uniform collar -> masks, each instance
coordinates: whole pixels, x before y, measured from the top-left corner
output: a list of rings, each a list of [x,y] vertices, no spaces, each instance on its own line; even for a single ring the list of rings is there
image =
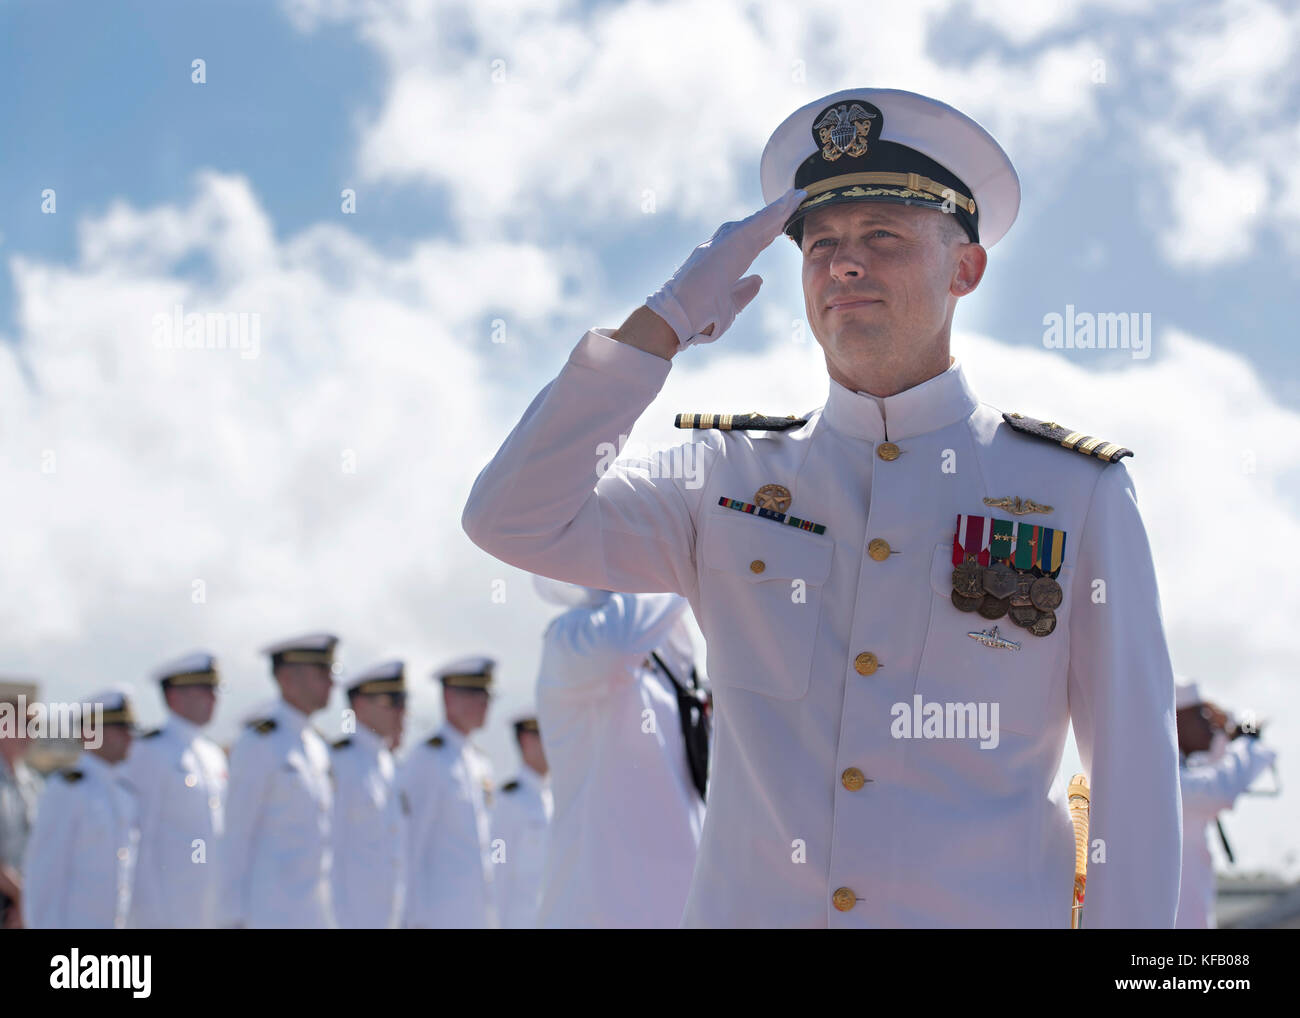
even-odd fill
[[[977,408],[978,402],[968,383],[958,359],[953,357],[945,371],[917,385],[891,396],[878,397],[850,390],[831,378],[828,398],[822,413],[823,420],[833,428],[851,436],[876,442],[901,440],[935,431],[966,418]]]
[[[200,727],[173,712],[169,712],[167,720],[164,726],[164,730],[172,732],[185,742],[190,742],[200,734]]]
[[[545,776],[540,775],[525,763],[519,770],[518,779],[522,785],[539,792],[544,789],[549,788],[550,782],[549,774]]]
[[[443,739],[444,744],[458,752],[462,750],[468,742],[468,738],[452,725],[448,722],[444,722],[437,734]]]
[[[115,765],[111,765],[94,753],[88,750],[84,750],[76,763],[75,768],[110,781],[115,780]]]
[[[378,755],[387,748],[385,741],[377,734],[363,724],[358,724],[352,737],[364,750],[373,755]]]
[[[287,726],[296,731],[305,730],[309,724],[309,716],[303,713],[282,698],[277,701],[272,713],[278,720],[283,720]]]

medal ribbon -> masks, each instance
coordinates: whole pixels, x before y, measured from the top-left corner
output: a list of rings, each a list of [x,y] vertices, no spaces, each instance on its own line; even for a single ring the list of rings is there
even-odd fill
[[[1008,560],[1012,554],[1015,524],[1011,520],[992,519],[992,535],[990,547],[990,555],[992,559],[1004,561]]]
[[[1016,522],[1015,527],[1015,544],[1010,565],[1020,571],[1030,571],[1037,562],[1040,532],[1047,528],[1024,522]]]
[[[1066,533],[1060,530],[1041,526],[1041,532],[1038,542],[1037,564],[1043,575],[1055,578],[1062,567]]]
[[[990,544],[992,536],[991,519],[981,516],[964,515],[959,515],[953,545],[953,565],[958,566],[964,564],[967,555],[974,555],[979,565],[986,566],[990,563]]]

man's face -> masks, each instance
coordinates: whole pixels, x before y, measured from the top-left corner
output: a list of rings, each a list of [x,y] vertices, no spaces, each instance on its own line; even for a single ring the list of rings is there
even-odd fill
[[[1176,728],[1179,747],[1182,752],[1187,753],[1208,751],[1211,747],[1215,730],[1222,729],[1226,716],[1212,704],[1202,703],[1176,711]]]
[[[861,377],[861,365],[885,358],[904,364],[936,359],[937,351],[946,353],[954,298],[970,292],[978,285],[987,258],[982,247],[969,243],[952,216],[934,209],[871,201],[846,203],[817,210],[806,217],[802,242],[803,265],[802,276],[807,317],[824,351],[832,376]],[[843,308],[834,305],[855,300]]]
[[[208,685],[177,686],[167,690],[166,697],[168,707],[179,716],[200,727],[207,725],[211,720],[215,709],[216,699],[216,688]]]
[[[324,708],[328,703],[332,686],[332,675],[329,667],[323,664],[295,663],[282,663],[275,673],[287,701],[304,713],[311,714]]]
[[[101,729],[101,743],[99,747],[90,750],[111,765],[116,765],[127,757],[133,740],[133,735],[129,726],[120,724],[104,724]]]
[[[444,687],[444,706],[447,719],[459,730],[466,733],[482,728],[485,722],[490,699],[489,693],[485,690],[454,687]]]
[[[351,701],[358,722],[364,725],[381,738],[389,749],[394,749],[400,744],[404,730],[405,708],[405,693],[356,694]]]
[[[539,732],[519,732],[518,739],[521,755],[525,763],[536,773],[544,775],[548,772],[548,766]]]

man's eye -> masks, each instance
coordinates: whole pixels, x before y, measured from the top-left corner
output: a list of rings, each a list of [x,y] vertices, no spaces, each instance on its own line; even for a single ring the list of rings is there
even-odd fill
[[[822,244],[831,242],[831,238],[824,238],[815,242],[812,246],[814,249]]]
[[[892,233],[883,229],[879,229],[872,232],[873,237],[879,236],[892,237],[897,236]]]

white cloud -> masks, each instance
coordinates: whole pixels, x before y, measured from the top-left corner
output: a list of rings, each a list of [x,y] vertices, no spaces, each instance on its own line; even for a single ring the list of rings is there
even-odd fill
[[[11,261],[19,326],[16,345],[0,346],[0,403],[5,409],[4,520],[12,540],[0,578],[0,625],[7,634],[5,668],[41,675],[55,696],[84,694],[107,678],[130,683],[161,659],[197,644],[222,654],[233,689],[221,716],[225,725],[270,691],[255,647],[295,632],[330,626],[350,640],[342,649],[351,668],[382,654],[409,653],[420,670],[464,650],[465,635],[491,632],[489,589],[466,589],[467,564],[479,556],[458,529],[464,494],[487,453],[504,398],[489,370],[494,358],[516,359],[524,335],[564,308],[568,274],[530,245],[423,243],[401,257],[384,258],[340,226],[322,224],[278,243],[245,179],[205,172],[185,204],[137,210],[124,201],[80,224],[78,261],[66,267],[15,255]],[[154,314],[169,317],[177,303],[187,312],[248,312],[262,315],[257,358],[232,349],[159,349],[154,342]],[[509,310],[510,343],[493,346],[481,317]],[[433,716],[432,689],[418,689],[415,707]],[[192,603],[193,581],[206,584],[206,603]],[[191,263],[208,266],[197,278],[182,270]]]
[[[1250,163],[1230,165],[1213,154],[1203,132],[1179,132],[1165,125],[1152,126],[1144,139],[1149,156],[1164,170],[1165,192],[1160,198],[1155,231],[1162,254],[1174,265],[1203,269],[1242,260],[1253,252],[1258,230],[1265,221],[1270,185],[1263,167]]]
[[[291,3],[291,17],[304,29],[327,19],[355,21],[359,35],[382,56],[388,81],[379,109],[358,118],[358,170],[367,181],[417,181],[446,189],[452,217],[467,232],[503,225],[525,232],[561,217],[576,228],[598,230],[637,219],[650,191],[659,210],[713,224],[743,211],[737,196],[757,193],[757,159],[770,132],[790,111],[822,94],[855,84],[909,88],[944,98],[982,120],[1017,154],[1061,158],[1096,127],[1097,89],[1090,76],[1099,45],[1088,36],[1014,55],[986,53],[963,67],[944,65],[931,51],[965,6],[948,0],[924,0],[887,25],[844,17],[843,6],[824,0],[797,8],[672,0],[665,3],[634,2],[585,12],[575,4],[472,5],[435,8],[419,3]]]

